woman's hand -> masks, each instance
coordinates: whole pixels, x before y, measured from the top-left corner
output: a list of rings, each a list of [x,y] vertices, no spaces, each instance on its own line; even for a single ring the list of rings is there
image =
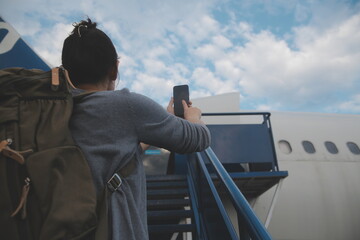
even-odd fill
[[[201,120],[201,117],[202,113],[200,109],[196,107],[192,107],[191,104],[193,103],[191,103],[188,105],[185,100],[182,100],[182,102],[184,110],[184,118],[190,122],[194,123],[198,123],[203,124],[205,123]]]
[[[167,112],[168,112],[173,115],[174,115],[174,100],[172,96],[167,107]]]
[[[182,102],[184,110],[184,119],[185,119],[193,123],[199,123],[203,124],[205,123],[201,120],[201,111],[200,109],[196,107],[192,107],[192,103],[190,100],[188,105],[185,100],[182,100]],[[174,101],[173,97],[172,97],[169,102],[168,107],[167,105],[167,110],[169,113],[174,115]]]
[[[168,112],[174,115],[175,114],[174,111],[174,100],[172,96],[168,104],[167,108],[167,112]],[[189,107],[193,106],[192,105],[192,103],[190,100],[188,105],[187,103],[188,108]]]

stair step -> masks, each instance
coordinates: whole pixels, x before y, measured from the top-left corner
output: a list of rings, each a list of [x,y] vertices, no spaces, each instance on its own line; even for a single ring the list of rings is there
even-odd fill
[[[189,192],[188,193],[188,189],[163,189],[161,190],[149,190],[147,191],[147,195],[148,199],[160,198],[161,199],[168,197],[174,198],[175,197],[183,197],[188,196]]]
[[[174,218],[189,218],[193,217],[193,212],[190,210],[165,210],[161,211],[148,211],[148,219],[151,220],[156,220]]]
[[[164,181],[162,182],[173,181],[183,181],[187,180],[187,179],[186,175],[148,175],[146,176],[146,180],[149,184],[149,182]]]
[[[149,233],[167,233],[184,232],[194,232],[195,230],[195,225],[193,224],[168,224],[164,225],[149,225],[148,227]]]
[[[160,209],[175,207],[180,207],[189,206],[190,204],[190,200],[188,199],[163,199],[159,200],[147,200],[147,206],[149,210],[154,208],[158,209],[162,208]]]
[[[166,240],[170,239],[174,233],[196,232],[196,226],[193,224],[187,224],[183,223],[179,224],[183,219],[193,218],[194,214],[192,210],[190,209],[191,203],[190,199],[185,198],[189,196],[189,192],[187,178],[185,175],[154,175],[150,176],[147,176],[147,212],[148,220],[149,238],[159,240],[166,239]],[[186,206],[188,210],[184,209]]]
[[[187,188],[188,184],[186,181],[170,181],[162,182],[164,181],[157,182],[159,181],[155,181],[153,182],[147,182],[147,189],[155,189],[172,188]]]

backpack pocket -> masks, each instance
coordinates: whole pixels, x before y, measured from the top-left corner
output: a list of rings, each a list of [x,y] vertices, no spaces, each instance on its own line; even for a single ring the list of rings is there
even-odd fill
[[[89,167],[80,149],[75,146],[62,146],[41,151],[33,154],[26,159],[26,164],[30,180],[30,187],[36,196],[41,216],[35,219],[42,219],[39,239],[79,239],[85,236],[96,228],[97,221],[96,208],[96,193]]]

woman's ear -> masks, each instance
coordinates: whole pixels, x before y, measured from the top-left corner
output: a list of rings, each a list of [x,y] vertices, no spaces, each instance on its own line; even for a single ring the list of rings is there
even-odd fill
[[[115,83],[118,77],[118,71],[119,61],[117,61],[116,66],[113,66],[109,71],[108,77],[109,75],[107,86],[107,90],[115,90]]]
[[[109,72],[109,76],[110,80],[116,80],[118,76],[118,68],[119,62],[117,62],[116,66],[112,67]]]

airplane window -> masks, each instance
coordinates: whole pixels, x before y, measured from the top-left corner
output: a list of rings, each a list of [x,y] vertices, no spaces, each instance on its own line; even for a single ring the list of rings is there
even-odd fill
[[[289,142],[285,140],[280,140],[278,143],[278,145],[281,151],[286,154],[290,154],[292,151],[292,150],[291,146]]]
[[[347,142],[347,145],[349,149],[352,153],[357,155],[360,154],[360,150],[357,144],[353,142]]]
[[[326,140],[325,145],[326,147],[329,152],[333,154],[337,154],[338,152],[338,150],[336,146],[333,142],[327,141]]]
[[[306,152],[311,154],[315,153],[315,148],[313,144],[309,141],[303,141],[302,143],[303,147]]]

